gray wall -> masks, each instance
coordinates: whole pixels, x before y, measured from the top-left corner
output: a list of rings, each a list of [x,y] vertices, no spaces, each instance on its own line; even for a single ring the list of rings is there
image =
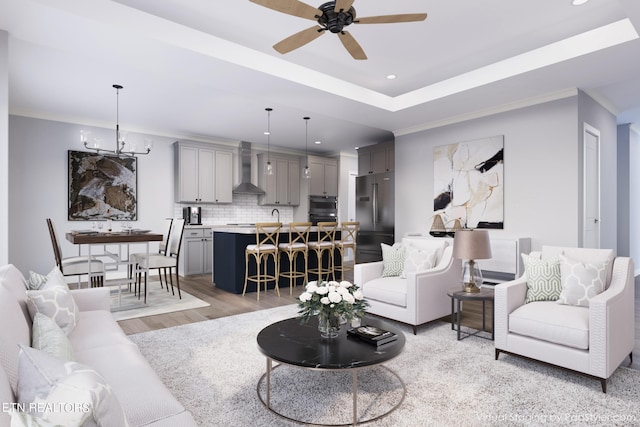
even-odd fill
[[[631,125],[622,125],[618,127],[619,164],[618,168],[620,177],[618,193],[620,211],[618,215],[621,222],[627,220],[627,227],[620,226],[618,231],[619,245],[619,253],[626,249],[635,262],[636,275],[640,274],[640,222],[637,218],[640,218],[640,169],[636,165],[640,164],[640,134]],[[629,210],[623,212],[625,208]]]
[[[67,196],[68,192],[67,161],[68,150],[84,150],[79,138],[80,129],[89,130],[95,135],[103,138],[108,149],[110,140],[115,148],[115,130],[14,116],[9,116],[9,176],[10,180],[9,201],[9,262],[15,264],[26,276],[30,270],[46,273],[54,266],[53,252],[44,218],[51,217],[55,225],[64,256],[77,255],[77,248],[63,238],[65,233],[73,229],[86,229],[92,227],[89,222],[67,221]],[[138,220],[133,226],[137,228],[159,230],[163,229],[163,218],[172,216],[174,209],[173,201],[174,173],[172,139],[153,136],[153,152],[148,156],[138,156]]]
[[[504,135],[505,183],[504,230],[490,230],[493,238],[531,237],[534,251],[544,245],[580,246],[581,237],[580,224],[582,215],[581,118],[601,130],[603,143],[601,149],[603,193],[608,193],[603,198],[602,232],[601,246],[616,248],[616,187],[615,174],[616,168],[615,119],[591,99],[579,95],[571,97],[417,133],[396,138],[395,154],[396,168],[396,239],[408,232],[428,232],[431,226],[433,211],[433,147],[498,135]]]

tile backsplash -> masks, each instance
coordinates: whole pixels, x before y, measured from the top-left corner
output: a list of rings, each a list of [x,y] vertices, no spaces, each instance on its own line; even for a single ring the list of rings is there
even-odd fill
[[[182,217],[182,208],[188,206],[201,206],[202,216],[202,223],[209,225],[219,225],[231,223],[251,223],[276,221],[276,214],[272,215],[271,213],[276,206],[260,206],[257,201],[257,195],[245,194],[234,194],[232,204],[204,204],[200,205],[178,204],[174,204],[174,217]],[[280,213],[280,222],[284,224],[293,221],[293,207],[287,206],[277,206]]]

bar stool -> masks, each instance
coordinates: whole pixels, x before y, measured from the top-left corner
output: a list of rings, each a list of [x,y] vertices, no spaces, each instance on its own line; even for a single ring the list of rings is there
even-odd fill
[[[277,222],[275,223],[256,223],[256,244],[247,245],[245,252],[245,281],[243,291],[243,296],[245,295],[248,282],[251,281],[256,283],[257,293],[257,301],[260,297],[260,285],[264,283],[266,294],[268,281],[274,281],[277,294],[280,296],[278,284],[279,267],[278,256],[278,240],[281,227],[281,223]],[[249,262],[250,258],[255,259],[257,274],[249,276]],[[270,254],[273,258],[274,266],[274,273],[269,275],[267,261]]]
[[[356,260],[356,239],[359,229],[359,222],[355,221],[346,221],[341,223],[340,229],[341,233],[341,239],[335,243],[339,252],[341,261],[339,265],[334,266],[334,271],[340,271],[340,280],[345,280],[344,275],[345,271],[352,271],[354,270],[353,266],[345,266],[345,255],[350,248],[353,252],[353,263],[355,266]]]
[[[289,241],[286,243],[279,243],[278,248],[279,254],[286,254],[289,261],[289,270],[280,272],[279,275],[289,279],[290,295],[292,295],[293,285],[299,277],[304,279],[304,283],[308,282],[308,237],[312,222],[291,222],[289,225]],[[297,258],[302,253],[304,260],[304,271],[299,271],[295,267]]]
[[[317,222],[317,241],[312,241],[308,243],[309,249],[315,251],[317,259],[317,268],[308,268],[308,273],[314,274],[317,276],[317,280],[322,280],[323,275],[329,276],[330,273],[335,281],[334,264],[335,234],[337,227],[337,222]],[[325,269],[323,265],[323,256],[326,251],[329,255],[327,268]]]

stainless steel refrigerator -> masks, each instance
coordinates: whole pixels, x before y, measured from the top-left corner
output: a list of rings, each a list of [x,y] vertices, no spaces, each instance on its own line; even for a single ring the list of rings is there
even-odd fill
[[[382,253],[380,243],[385,243],[390,245],[394,244],[394,177],[392,172],[362,176],[356,178],[356,220],[360,222],[360,229],[357,237],[356,260],[359,263],[369,262],[382,260]]]

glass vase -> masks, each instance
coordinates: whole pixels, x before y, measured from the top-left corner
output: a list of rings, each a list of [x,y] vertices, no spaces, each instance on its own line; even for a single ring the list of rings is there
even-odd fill
[[[320,312],[318,316],[318,329],[322,338],[334,338],[338,337],[339,333],[340,321],[340,316],[336,314],[332,313],[324,313]]]

